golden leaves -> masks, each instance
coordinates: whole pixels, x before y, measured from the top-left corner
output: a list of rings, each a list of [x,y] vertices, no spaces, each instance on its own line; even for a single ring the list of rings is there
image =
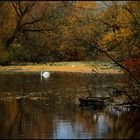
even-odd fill
[[[122,8],[121,7],[118,11],[118,15],[116,19],[116,23],[121,24],[121,25],[128,24],[130,22],[131,18],[130,14],[125,10]]]
[[[94,1],[79,1],[77,2],[76,2],[74,6],[77,8],[85,9],[86,10],[90,9],[94,9],[96,5],[96,2]]]

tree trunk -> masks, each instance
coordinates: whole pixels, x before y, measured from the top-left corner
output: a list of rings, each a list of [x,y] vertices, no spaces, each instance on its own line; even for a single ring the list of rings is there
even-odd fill
[[[6,41],[5,48],[8,52],[10,50],[10,46],[14,40],[16,36],[16,33],[18,32],[15,31],[10,38]]]

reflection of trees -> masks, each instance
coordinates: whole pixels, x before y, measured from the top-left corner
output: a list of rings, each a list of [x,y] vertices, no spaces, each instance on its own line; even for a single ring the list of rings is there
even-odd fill
[[[138,138],[140,137],[139,133],[140,129],[140,112],[129,108],[123,107],[117,107],[115,108],[113,107],[108,109],[102,110],[96,110],[84,108],[80,111],[76,112],[76,116],[75,116],[77,124],[78,123],[84,124],[84,132],[93,132],[96,138],[120,138],[118,139],[127,138]]]
[[[12,133],[12,129],[13,130],[16,123],[18,124],[18,133],[21,134],[22,134],[22,127],[23,113],[24,113],[23,110],[24,112],[23,107],[23,103],[24,103],[22,99],[18,99],[20,100],[17,100],[17,111],[15,117],[15,118],[11,124],[9,128],[8,134],[7,132],[8,137],[10,137]]]
[[[52,134],[53,130],[53,126],[51,113],[48,112],[48,113],[44,111],[34,103],[30,101],[20,100],[16,101],[14,101],[5,106],[4,105],[3,112],[7,112],[0,117],[1,127],[3,129],[1,132],[1,137],[8,138],[49,138]],[[36,106],[35,108],[32,107]]]
[[[89,97],[96,96],[108,96],[109,93],[112,92],[113,88],[117,88],[120,89],[124,88],[124,85],[121,81],[120,83],[120,78],[121,80],[123,79],[124,81],[124,76],[117,74],[113,75],[115,74],[102,74],[96,73],[94,74],[89,74],[87,78],[87,81]]]
[[[139,138],[138,134],[140,123],[140,112],[135,110],[135,109],[130,108],[122,106],[118,106],[120,107],[114,107],[110,110],[107,111],[106,113],[107,113],[109,118],[111,119],[107,121],[107,124],[110,124],[112,129],[111,128],[112,132],[110,133],[110,137],[117,138]],[[111,120],[113,121],[110,121]]]

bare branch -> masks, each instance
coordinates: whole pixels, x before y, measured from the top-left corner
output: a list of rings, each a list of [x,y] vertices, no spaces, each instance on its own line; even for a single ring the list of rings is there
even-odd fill
[[[136,81],[138,85],[140,85],[139,81],[137,79],[129,69],[124,66],[112,57],[108,54],[108,52],[101,49],[100,48],[98,44],[96,43],[93,44],[93,43],[83,39],[80,39],[76,37],[74,38],[77,39],[77,40],[82,42],[90,46],[92,46],[97,50],[102,53],[103,53],[109,58],[116,64],[121,68],[130,74],[132,78]]]
[[[130,26],[126,25],[119,25],[115,26],[117,25],[112,25],[107,22],[106,22],[102,20],[98,20],[96,19],[97,22],[100,22],[112,28],[118,29],[121,28],[128,28]]]
[[[21,15],[19,12],[17,7],[15,3],[11,1],[11,3],[15,11],[18,16],[22,16]]]
[[[40,32],[49,31],[53,31],[53,29],[22,29],[19,31],[28,32]]]
[[[18,3],[20,14],[22,15],[21,5],[21,1],[18,2]]]
[[[23,12],[23,16],[24,15],[30,11],[31,11],[34,6],[35,6],[36,2],[37,1],[33,2],[30,6],[26,6]]]
[[[123,1],[123,7],[121,8],[123,8],[129,12],[134,19],[134,15],[131,11],[126,5]]]
[[[42,20],[44,19],[42,18],[34,20],[33,21],[24,23],[25,24],[20,25],[20,29],[21,28],[27,25],[31,25],[41,21]]]
[[[47,28],[33,29],[21,29],[21,27],[19,31],[26,32],[42,32],[49,31],[50,32],[56,30],[54,29],[58,29],[56,28],[62,23],[59,23],[54,26],[52,27],[54,28]],[[33,24],[30,22],[26,24],[25,22],[25,25],[29,24]]]

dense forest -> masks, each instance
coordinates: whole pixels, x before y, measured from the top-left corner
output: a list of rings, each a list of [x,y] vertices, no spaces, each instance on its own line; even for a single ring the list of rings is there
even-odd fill
[[[60,61],[71,61],[90,60],[97,57],[101,53],[106,55],[106,53],[110,55],[119,61],[121,61],[132,58],[136,58],[140,57],[140,42],[139,38],[140,34],[140,13],[139,9],[140,7],[140,3],[136,1],[128,1],[123,2],[115,1],[106,2],[96,1],[89,2],[83,1],[0,1],[0,37],[0,64],[6,65],[15,62],[37,62]]]

